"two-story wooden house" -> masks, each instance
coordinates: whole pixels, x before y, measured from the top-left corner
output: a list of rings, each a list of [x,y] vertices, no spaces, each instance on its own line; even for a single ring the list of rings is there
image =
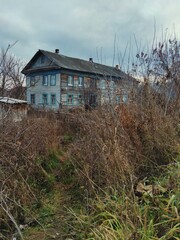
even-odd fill
[[[80,59],[69,57],[59,54],[59,50],[57,48],[55,52],[51,52],[42,50],[39,50],[33,57],[25,67],[22,72],[26,75],[27,101],[35,107],[44,107],[57,110],[61,108],[70,108],[85,105],[94,106],[109,102],[118,103],[122,101],[127,101],[129,91],[137,82],[119,69],[118,66],[112,67],[93,62],[92,57],[88,61]]]

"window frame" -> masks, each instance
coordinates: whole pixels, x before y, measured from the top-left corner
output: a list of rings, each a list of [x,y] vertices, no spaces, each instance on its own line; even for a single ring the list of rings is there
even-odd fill
[[[54,105],[52,106],[56,105],[56,94],[52,93],[51,96],[51,105]],[[54,97],[54,102],[52,101],[53,99],[53,95]]]
[[[74,86],[74,77],[72,75],[68,75],[68,80],[67,85],[70,86]],[[70,78],[72,80],[70,81]],[[69,83],[71,82],[72,82],[73,83]]]
[[[79,87],[83,87],[84,83],[84,78],[82,76],[78,76],[78,85]]]
[[[72,94],[67,94],[67,104],[69,105],[73,105],[74,103],[74,95]],[[70,100],[69,96],[72,96],[71,100],[72,98],[72,100],[73,101],[69,102],[69,98]]]
[[[44,105],[48,105],[48,94],[47,93],[43,93],[42,96],[42,104]],[[46,99],[46,103],[44,100],[44,99]],[[46,95],[46,98],[45,97]]]
[[[120,104],[121,103],[121,99],[120,95],[116,95],[116,104]]]
[[[43,75],[42,84],[44,86],[48,86],[48,75]]]
[[[31,76],[33,77],[30,77],[30,87],[36,86],[35,85],[35,76]]]
[[[127,103],[128,101],[128,94],[126,93],[125,92],[122,96],[122,101],[123,103]]]
[[[78,96],[78,104],[83,104],[83,99],[84,101],[83,97],[83,96],[84,95],[80,94]],[[81,99],[80,97],[81,96]]]
[[[56,86],[56,74],[51,74],[50,77],[50,86]],[[53,82],[54,80],[54,84]],[[53,80],[53,78],[54,78],[54,79]]]
[[[30,94],[30,102],[33,106],[36,102],[35,99],[36,99],[35,94]],[[33,99],[34,101],[31,100]],[[32,97],[33,97],[34,98],[32,98]]]

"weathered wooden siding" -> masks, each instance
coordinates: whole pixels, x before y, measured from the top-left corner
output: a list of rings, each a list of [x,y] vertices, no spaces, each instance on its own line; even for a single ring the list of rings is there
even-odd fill
[[[100,77],[88,75],[81,73],[69,71],[62,71],[61,73],[56,71],[51,71],[47,72],[39,73],[29,75],[26,79],[27,85],[27,100],[30,104],[31,100],[31,94],[35,94],[35,107],[43,107],[43,94],[47,94],[48,102],[45,108],[55,109],[56,110],[60,108],[70,108],[84,105],[85,104],[96,104],[96,102],[101,105],[106,103],[110,103],[114,104],[124,101],[121,99],[125,99],[128,94],[130,87],[129,83],[125,80],[119,79],[107,79],[104,77]],[[50,83],[50,77],[52,74],[56,74],[56,85],[51,87]],[[45,86],[42,84],[44,75],[48,76],[48,84]],[[51,95],[55,93],[56,99],[56,104],[51,104]],[[68,76],[72,76],[73,80],[73,84],[68,86]],[[83,85],[80,87],[78,77],[83,77]],[[31,86],[30,82],[33,76],[35,80],[35,86]]]
[[[48,104],[44,107],[54,109],[59,109],[60,104],[61,100],[60,89],[60,73],[58,72],[44,72],[43,74],[41,73],[32,74],[27,77],[26,76],[27,95],[27,99],[28,103],[31,103],[31,94],[35,94],[35,103],[34,107],[42,107],[43,105],[43,94],[47,94],[48,102]],[[54,75],[55,73],[56,79],[56,84],[55,86],[51,86],[50,83],[50,75]],[[44,75],[48,76],[48,85],[46,86],[42,84],[43,78]],[[54,94],[55,94],[56,98],[56,101],[54,105],[51,104],[51,95]],[[30,82],[32,77],[35,77],[35,86],[31,86]]]

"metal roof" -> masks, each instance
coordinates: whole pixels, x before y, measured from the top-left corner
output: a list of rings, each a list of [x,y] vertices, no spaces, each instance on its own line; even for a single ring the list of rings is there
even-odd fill
[[[25,67],[22,72],[25,74],[30,73],[28,72],[35,71],[41,69],[42,71],[43,67],[39,68],[35,68],[33,69],[31,68],[31,64],[42,54],[49,58],[56,66],[56,68],[77,71],[84,73],[87,73],[100,75],[112,77],[121,78],[125,78],[129,77],[129,76],[119,69],[115,67],[113,67],[97,63],[90,61],[85,60],[66,56],[56,53],[43,50],[39,50]],[[52,69],[52,65],[50,65],[49,68]],[[48,65],[44,68],[47,70]],[[133,77],[132,80],[134,80]]]
[[[27,104],[27,101],[22,100],[18,99],[11,98],[7,97],[0,97],[0,103],[13,104]]]

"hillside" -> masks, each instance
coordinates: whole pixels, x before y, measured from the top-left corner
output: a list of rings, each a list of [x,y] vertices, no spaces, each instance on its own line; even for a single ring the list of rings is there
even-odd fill
[[[179,239],[180,233],[180,200],[180,150],[179,139],[180,135],[179,120],[179,114],[173,104],[165,114],[162,105],[154,101],[154,97],[149,101],[135,101],[115,108],[111,106],[105,106],[92,111],[76,111],[58,115],[51,112],[40,115],[32,114],[22,121],[16,123],[9,120],[1,122],[0,129],[1,138],[0,143],[0,184],[1,188],[0,197],[0,239],[22,239],[26,240],[41,239],[47,240],[54,239],[72,240],[85,239],[106,239],[110,240],[129,239],[137,240],[142,239]]]

